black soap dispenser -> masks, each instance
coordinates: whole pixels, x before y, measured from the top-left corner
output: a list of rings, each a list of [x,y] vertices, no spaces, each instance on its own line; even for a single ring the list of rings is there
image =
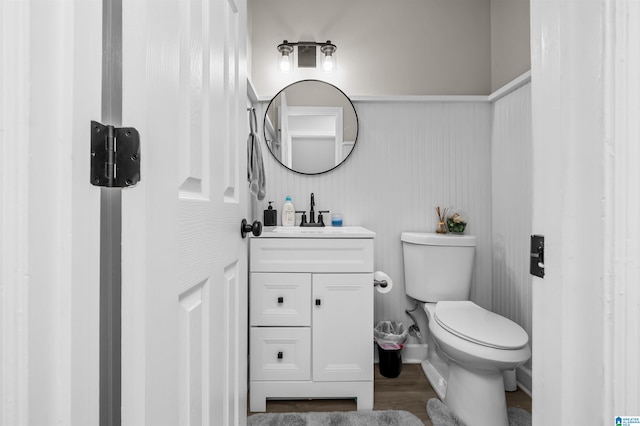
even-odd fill
[[[277,224],[277,210],[274,210],[271,204],[274,201],[269,201],[269,205],[267,209],[265,210],[264,211],[264,221],[263,219],[264,226],[276,226]]]

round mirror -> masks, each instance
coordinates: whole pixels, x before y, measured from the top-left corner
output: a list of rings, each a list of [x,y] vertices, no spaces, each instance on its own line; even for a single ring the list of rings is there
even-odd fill
[[[298,173],[311,175],[325,173],[339,166],[351,153],[356,143],[358,132],[358,121],[355,109],[349,98],[339,89],[331,84],[317,80],[304,80],[292,84],[281,90],[269,103],[264,118],[264,132],[265,140],[273,156],[284,166]]]

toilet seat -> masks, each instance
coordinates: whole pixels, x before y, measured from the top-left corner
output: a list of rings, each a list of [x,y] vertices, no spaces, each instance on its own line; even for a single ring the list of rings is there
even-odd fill
[[[436,322],[445,330],[465,340],[487,347],[512,350],[522,348],[528,343],[528,336],[525,330],[513,321],[487,310],[469,301],[441,301],[436,304],[434,317]]]

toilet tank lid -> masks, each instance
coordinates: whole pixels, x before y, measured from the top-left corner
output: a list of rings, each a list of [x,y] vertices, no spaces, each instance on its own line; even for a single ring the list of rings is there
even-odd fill
[[[469,235],[447,234],[411,232],[402,232],[401,237],[401,241],[415,244],[441,246],[476,246],[476,237]]]

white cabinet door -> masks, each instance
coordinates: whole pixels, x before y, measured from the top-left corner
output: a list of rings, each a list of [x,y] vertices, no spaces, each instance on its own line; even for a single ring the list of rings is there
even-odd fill
[[[313,288],[313,381],[364,381],[373,379],[373,273],[364,274],[316,274],[312,276]]]

